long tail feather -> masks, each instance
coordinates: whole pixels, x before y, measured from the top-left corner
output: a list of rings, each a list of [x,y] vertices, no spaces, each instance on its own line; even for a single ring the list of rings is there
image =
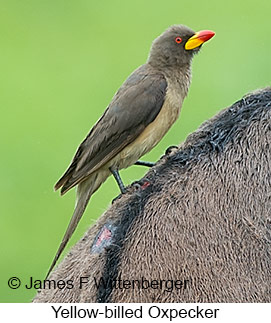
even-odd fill
[[[68,242],[76,228],[85,210],[89,200],[91,196],[96,190],[100,185],[96,183],[95,183],[97,179],[97,175],[96,174],[84,182],[79,184],[77,192],[77,199],[76,206],[74,212],[64,236],[57,252],[51,265],[47,274],[46,278],[46,280],[49,275],[57,262]]]

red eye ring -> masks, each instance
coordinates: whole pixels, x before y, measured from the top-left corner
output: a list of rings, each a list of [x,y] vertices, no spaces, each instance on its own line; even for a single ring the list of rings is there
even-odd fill
[[[179,44],[180,43],[182,42],[182,38],[178,36],[178,37],[175,38],[175,42]]]

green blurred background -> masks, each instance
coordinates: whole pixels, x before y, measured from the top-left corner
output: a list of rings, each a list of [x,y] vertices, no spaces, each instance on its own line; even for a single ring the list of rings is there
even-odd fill
[[[193,78],[188,97],[185,101],[180,118],[159,145],[142,159],[156,161],[169,145],[179,144],[204,121],[251,90],[270,85],[270,57],[271,53],[270,34],[271,1],[225,1],[210,0],[206,1],[156,0],[97,1],[85,0],[8,0],[0,2],[0,96],[1,118],[1,190],[0,243],[1,271],[0,302],[30,302],[36,290],[27,290],[22,286],[16,290],[9,289],[7,283],[9,277],[18,276],[25,284],[31,275],[35,279],[43,279],[54,256],[72,214],[75,198],[74,189],[63,197],[53,191],[53,186],[69,164],[77,147],[109,103],[114,93],[130,73],[146,60],[152,40],[172,24],[185,24],[195,30],[212,29],[217,34],[208,44],[204,45],[200,54],[195,57],[193,64]],[[83,218],[69,246],[73,245],[104,211],[120,191],[111,177],[93,197]],[[146,169],[135,166],[121,172],[126,185],[138,179],[145,173]]]

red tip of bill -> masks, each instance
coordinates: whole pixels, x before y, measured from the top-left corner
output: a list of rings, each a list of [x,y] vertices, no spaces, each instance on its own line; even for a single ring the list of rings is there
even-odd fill
[[[197,38],[203,40],[201,41],[205,42],[212,38],[215,34],[216,33],[210,30],[201,30],[203,31],[199,31],[197,34]]]

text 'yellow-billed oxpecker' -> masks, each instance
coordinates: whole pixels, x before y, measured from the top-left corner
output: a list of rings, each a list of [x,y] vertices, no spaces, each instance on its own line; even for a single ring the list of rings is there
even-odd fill
[[[207,30],[195,32],[183,25],[174,25],[168,29],[153,42],[147,62],[134,71],[123,84],[117,92],[102,116],[93,127],[78,149],[68,169],[56,184],[55,189],[61,188],[61,194],[65,193],[74,186],[78,185],[76,206],[72,218],[51,266],[48,275],[57,261],[79,222],[91,196],[112,173],[118,183],[122,193],[126,191],[119,175],[118,170],[135,164],[139,158],[151,150],[163,137],[178,117],[183,101],[187,94],[191,79],[191,62],[194,54],[198,52],[202,44],[214,36],[215,32]]]

